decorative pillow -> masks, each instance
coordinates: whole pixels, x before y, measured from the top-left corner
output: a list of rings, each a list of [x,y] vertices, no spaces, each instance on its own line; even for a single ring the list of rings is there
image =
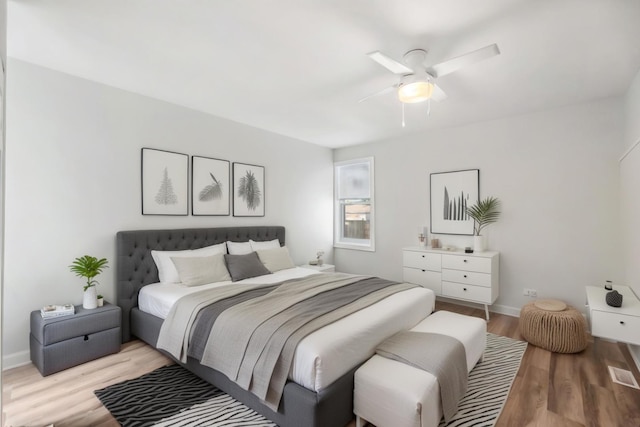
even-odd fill
[[[180,283],[180,278],[171,257],[200,257],[218,254],[226,254],[226,242],[222,243],[193,250],[173,251],[162,251],[152,250],[151,254],[158,270],[159,280],[162,283]]]
[[[251,240],[249,241],[251,245],[253,251],[264,250],[268,249],[281,248],[280,243],[278,239],[273,239],[275,240],[267,241],[255,241]]]
[[[256,252],[252,252],[248,254],[240,255],[227,254],[224,256],[231,279],[233,282],[248,278],[265,275],[271,273],[263,264],[260,260]]]
[[[226,267],[224,259],[225,254],[222,253],[204,257],[173,257],[171,258],[177,270],[181,283],[187,286],[197,286],[206,284],[232,280]]]
[[[250,253],[254,251],[251,247],[250,242],[237,242],[227,241],[228,253],[234,255],[241,255]]]
[[[256,251],[260,260],[270,272],[274,272],[295,267],[294,263],[291,259],[287,247],[277,247],[279,248],[260,250]]]

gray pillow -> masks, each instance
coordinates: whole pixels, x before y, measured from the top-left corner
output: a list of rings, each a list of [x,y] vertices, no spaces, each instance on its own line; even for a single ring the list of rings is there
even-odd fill
[[[216,254],[211,256],[201,257],[171,257],[179,276],[181,283],[187,286],[197,286],[206,284],[232,280],[225,265],[224,254]]]
[[[242,255],[225,254],[224,256],[231,279],[234,282],[248,278],[271,274],[271,273],[263,264],[260,260],[256,252],[252,252],[248,254]]]

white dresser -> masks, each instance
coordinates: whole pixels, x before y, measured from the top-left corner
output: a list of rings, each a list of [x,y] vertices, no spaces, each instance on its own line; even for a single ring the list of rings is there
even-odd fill
[[[439,296],[484,304],[487,319],[489,319],[488,305],[492,304],[499,296],[499,253],[491,251],[469,254],[459,251],[449,251],[417,247],[403,248],[403,281],[413,283],[431,289]]]
[[[623,295],[622,307],[612,307],[606,304],[606,293],[609,292],[602,287],[588,286],[586,288],[591,332],[593,336],[633,344],[640,345],[640,301],[638,298],[628,286],[615,285],[613,288]]]

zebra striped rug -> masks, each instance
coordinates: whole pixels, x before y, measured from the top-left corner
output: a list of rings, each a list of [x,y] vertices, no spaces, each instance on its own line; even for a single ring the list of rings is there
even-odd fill
[[[527,342],[522,341],[487,333],[487,345],[482,362],[476,365],[469,375],[467,392],[459,404],[457,413],[449,423],[442,421],[439,427],[492,427],[498,419],[508,395],[512,384],[518,371],[522,358],[527,347]]]
[[[277,427],[276,425],[205,381],[178,365],[170,365],[155,370],[138,378],[110,386],[94,392],[97,397],[123,427],[169,426],[187,426],[264,427]]]
[[[164,427],[175,426],[188,427],[192,426],[233,427],[278,427],[241,403],[177,365],[163,367],[141,377],[95,391],[96,395],[122,426],[129,427],[158,426]],[[488,333],[484,359],[471,372],[466,393],[459,406],[459,411],[448,424],[442,423],[439,427],[493,426],[501,411],[528,343]]]

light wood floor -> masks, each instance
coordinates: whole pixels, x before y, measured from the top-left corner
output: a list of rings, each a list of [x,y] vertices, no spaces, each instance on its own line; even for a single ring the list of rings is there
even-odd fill
[[[497,423],[496,427],[541,426],[576,427],[580,426],[621,427],[640,426],[640,391],[613,383],[609,378],[607,365],[631,370],[640,383],[640,374],[633,363],[626,346],[597,339],[584,352],[574,355],[557,354],[529,345],[503,411]],[[32,364],[3,372],[3,427],[29,426],[95,426],[114,427],[119,425],[93,394],[94,390],[139,376],[171,362],[165,357],[140,341],[125,344],[119,353],[43,378]],[[493,313],[487,327],[490,332],[520,340],[517,318]],[[482,310],[438,302],[437,308],[483,318],[484,314]],[[356,426],[354,421],[348,427]]]

